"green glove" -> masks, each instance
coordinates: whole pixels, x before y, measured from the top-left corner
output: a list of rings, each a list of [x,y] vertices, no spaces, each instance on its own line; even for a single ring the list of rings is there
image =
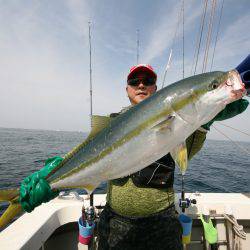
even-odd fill
[[[246,100],[244,99],[240,99],[236,101],[229,104],[219,113],[209,122],[201,126],[205,129],[210,131],[210,127],[214,121],[220,121],[228,119],[233,117],[245,111],[249,104],[250,103]]]
[[[45,161],[45,166],[40,170],[34,173],[27,177],[21,182],[19,202],[20,202],[22,207],[26,212],[30,212],[36,207],[40,205],[41,203],[46,202],[54,198],[58,195],[58,191],[52,191],[49,184],[48,183],[45,178],[55,167],[59,165],[63,158],[56,156],[57,157],[50,158]]]

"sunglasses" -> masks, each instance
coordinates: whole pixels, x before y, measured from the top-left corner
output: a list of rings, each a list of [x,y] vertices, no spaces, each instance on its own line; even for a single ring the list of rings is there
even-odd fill
[[[145,77],[147,78],[134,78],[130,79],[127,81],[128,85],[135,86],[137,86],[142,82],[144,86],[151,86],[155,84],[156,83],[156,79],[154,78],[149,78]]]

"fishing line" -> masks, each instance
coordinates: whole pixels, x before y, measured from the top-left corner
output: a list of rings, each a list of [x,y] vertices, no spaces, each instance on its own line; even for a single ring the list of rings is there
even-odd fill
[[[232,127],[228,125],[224,124],[220,122],[216,122],[219,124],[229,128],[236,131],[248,136],[250,136],[250,134],[247,133],[238,129]]]
[[[158,165],[157,166],[152,175],[147,183],[148,184],[149,184],[154,176],[155,173],[160,166],[164,166],[164,167],[166,166],[160,163],[156,162],[154,162]]]
[[[218,132],[224,136],[237,146],[237,147],[245,152],[245,153],[250,154],[250,152],[244,148],[236,142],[234,141],[224,133],[213,125],[211,126]]]
[[[202,14],[201,19],[199,29],[198,29],[196,37],[196,41],[195,45],[196,44],[193,57],[191,69],[190,74],[191,76],[194,68],[195,62],[195,61],[198,51],[199,41],[201,33],[202,24],[202,20],[203,16]]]
[[[185,42],[184,37],[185,39],[184,34],[184,23],[185,25],[184,20],[185,14],[184,9],[184,5],[185,7],[184,2],[185,4],[184,0],[183,0],[182,9],[182,20],[183,18],[182,22],[183,20],[182,25],[182,38],[183,52],[182,50],[183,54],[183,73],[182,71],[183,75],[183,79],[184,79],[185,71],[184,72],[185,68],[184,61],[185,57],[184,54],[185,56],[184,51],[185,53]]]
[[[213,26],[214,20],[214,16],[216,15],[214,15],[216,7],[216,0],[214,0],[212,1],[211,12],[209,22],[207,37],[206,46],[204,54],[204,57],[202,71],[203,74],[206,70],[209,53],[209,50],[211,41]]]
[[[214,59],[215,51],[217,44],[219,32],[221,23],[222,14],[223,10],[224,0],[222,2],[222,3],[220,11],[220,15],[218,25],[216,36],[215,41],[214,47],[213,51],[211,64],[210,71],[212,70]]]
[[[197,66],[199,58],[201,44],[203,33],[204,28],[205,20],[206,15],[207,7],[208,0],[205,0],[204,4],[204,8],[203,13],[201,20],[201,24],[200,35],[198,40],[199,40],[197,51],[195,64],[194,73],[193,75],[197,74],[196,73]]]

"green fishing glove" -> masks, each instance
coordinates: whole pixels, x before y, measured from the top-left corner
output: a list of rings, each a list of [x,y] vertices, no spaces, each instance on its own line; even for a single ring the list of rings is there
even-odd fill
[[[39,206],[42,202],[47,202],[54,198],[58,195],[58,191],[52,191],[49,184],[48,183],[45,178],[52,170],[60,164],[63,159],[63,158],[56,156],[57,157],[50,158],[45,161],[45,166],[40,170],[34,173],[27,177],[21,182],[19,202],[20,202],[23,209],[27,212],[31,212],[35,207]]]
[[[250,103],[246,100],[244,99],[240,99],[236,101],[229,104],[219,113],[209,122],[201,126],[205,129],[210,131],[210,127],[214,121],[220,121],[228,119],[233,117],[245,111],[249,104]]]

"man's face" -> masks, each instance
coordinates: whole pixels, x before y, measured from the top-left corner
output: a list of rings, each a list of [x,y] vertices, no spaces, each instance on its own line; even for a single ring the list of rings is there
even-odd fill
[[[146,79],[153,78],[146,73],[139,72],[135,74],[134,73],[133,79],[136,79],[134,78],[140,79],[138,85],[133,85],[127,84],[126,90],[129,98],[132,105],[135,105],[152,95],[152,94],[156,92],[157,88],[156,84],[155,83],[150,85],[144,83],[148,80]]]

